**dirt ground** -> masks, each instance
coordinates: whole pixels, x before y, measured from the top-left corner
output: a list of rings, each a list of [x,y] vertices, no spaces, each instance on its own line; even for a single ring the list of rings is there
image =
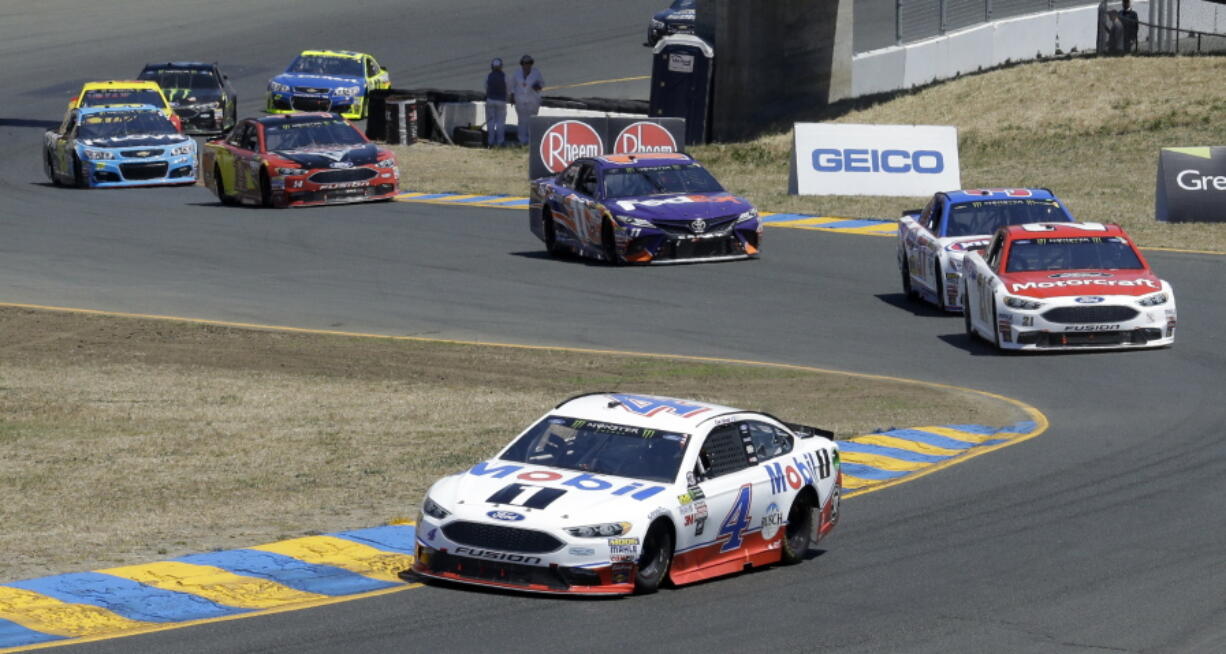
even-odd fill
[[[490,456],[533,420],[564,398],[585,391],[616,390],[674,395],[766,410],[791,420],[834,429],[842,437],[893,427],[954,423],[1009,424],[1023,417],[1015,407],[974,393],[792,368],[725,364],[696,360],[248,329],[183,321],[129,318],[0,306],[0,514],[0,581],[164,559],[202,551],[238,548],[297,536],[373,526],[416,517],[418,503],[432,481]]]

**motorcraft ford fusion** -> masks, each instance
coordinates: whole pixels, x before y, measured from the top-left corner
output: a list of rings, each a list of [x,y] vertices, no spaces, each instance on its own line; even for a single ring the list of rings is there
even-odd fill
[[[936,193],[923,210],[904,213],[899,223],[897,255],[903,290],[908,299],[918,297],[935,304],[944,311],[958,312],[962,310],[959,298],[963,260],[968,250],[985,246],[998,228],[1009,225],[1038,222],[1073,221],[1074,219],[1060,201],[1047,189],[969,189]]]
[[[727,192],[702,165],[682,153],[647,153],[578,158],[556,176],[537,179],[530,183],[530,230],[543,241],[551,255],[569,252],[613,263],[674,263],[729,260],[755,257],[759,255],[762,227],[757,210],[746,200]]]
[[[1058,350],[1063,349],[1161,347],[1173,344],[1177,322],[1175,299],[1170,283],[1156,277],[1136,245],[1118,225],[1093,223],[1038,223],[1003,228],[994,235],[986,251],[967,254],[962,291],[966,331],[1008,350]]]
[[[364,135],[340,115],[332,113],[303,113],[243,119],[224,137],[206,143],[201,162],[205,184],[223,203],[282,207],[348,203],[392,199],[398,191],[399,170],[393,153],[368,141]]]
[[[604,595],[654,592],[663,581],[684,584],[737,572],[748,566],[800,563],[810,545],[827,535],[838,521],[841,480],[839,448],[828,431],[782,422],[767,414],[681,399],[621,393],[592,393],[564,401],[521,434],[493,458],[435,482],[426,495],[415,531],[415,561],[411,572],[420,577],[535,592]]]
[[[158,107],[150,105],[85,107],[71,110],[58,128],[46,132],[44,138],[44,172],[54,184],[71,184],[82,188],[186,184],[194,184],[197,176],[197,144],[179,131]]]
[[[267,113],[285,113],[297,111],[325,111],[338,113],[349,119],[363,119],[367,116],[369,91],[390,88],[391,84],[387,69],[379,64],[372,55],[352,51],[328,50],[305,50],[298,55],[282,74],[276,76],[268,82],[266,109]]]
[[[182,122],[184,131],[193,134],[215,134],[227,131],[237,122],[237,96],[230,84],[227,76],[223,74],[215,63],[193,62],[148,63],[138,76],[138,79],[156,82]]]

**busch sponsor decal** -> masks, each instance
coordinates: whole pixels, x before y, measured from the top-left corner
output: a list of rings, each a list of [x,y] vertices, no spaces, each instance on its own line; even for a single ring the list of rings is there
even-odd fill
[[[777,504],[772,502],[767,508],[762,520],[762,537],[768,541],[774,539],[784,524],[784,517],[782,512]]]
[[[661,153],[668,153],[678,151],[677,143],[672,134],[667,129],[656,123],[645,121],[640,121],[632,124],[623,129],[614,141],[613,154]]]
[[[1161,288],[1160,284],[1148,279],[1126,280],[1104,279],[1068,279],[1068,280],[1015,283],[1011,284],[1011,292],[1023,292],[1028,290],[1088,286],[1142,287],[1141,286],[1157,289]]]
[[[575,475],[567,475],[549,470],[534,470],[519,464],[492,465],[483,461],[471,468],[467,473],[476,476],[490,476],[496,478],[505,478],[514,474],[516,479],[531,482],[555,482],[570,489],[595,492],[608,492],[613,495],[630,497],[638,501],[643,501],[666,489],[663,485],[648,485],[643,482],[633,482],[615,488],[615,484],[590,473],[582,473]]]
[[[589,124],[575,120],[567,120],[552,125],[543,133],[539,149],[539,154],[546,168],[553,173],[558,173],[575,160],[584,157],[593,157],[601,155],[604,150],[604,143],[599,133]]]

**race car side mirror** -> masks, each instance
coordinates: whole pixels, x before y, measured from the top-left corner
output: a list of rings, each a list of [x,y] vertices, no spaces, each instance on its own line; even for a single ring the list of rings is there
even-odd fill
[[[902,217],[908,217],[917,218],[923,211],[919,209],[913,209],[911,210],[904,210],[902,213]]]

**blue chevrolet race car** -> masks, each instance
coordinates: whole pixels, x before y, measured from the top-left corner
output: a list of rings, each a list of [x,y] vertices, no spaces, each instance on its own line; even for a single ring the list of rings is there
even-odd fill
[[[71,110],[58,128],[46,132],[44,138],[44,171],[54,184],[71,184],[81,188],[181,184],[195,184],[197,174],[197,145],[193,139],[181,133],[160,109],[151,105],[122,105],[118,106],[84,107]]]
[[[663,37],[674,34],[691,34],[695,32],[697,0],[674,0],[669,7],[653,15],[648,27],[647,38],[644,45],[653,46]]]
[[[388,70],[379,64],[372,55],[350,51],[330,50],[305,50],[281,73],[268,82],[266,109],[267,113],[289,113],[298,111],[339,113],[347,119],[358,120],[366,117],[368,110],[368,94],[371,90],[391,88]]]
[[[1019,224],[1045,222],[1073,222],[1073,218],[1061,201],[1048,190],[1039,188],[993,188],[961,190],[935,193],[923,210],[906,211],[899,221],[897,255],[903,291],[907,299],[921,298],[948,312],[962,312],[960,293],[964,257],[971,250],[984,248],[998,228]]]
[[[683,153],[647,153],[578,158],[558,175],[535,180],[530,183],[530,230],[545,243],[549,254],[573,253],[613,263],[672,263],[718,261],[756,257],[759,253],[762,227],[757,210],[746,200],[728,193],[705,168]]]

